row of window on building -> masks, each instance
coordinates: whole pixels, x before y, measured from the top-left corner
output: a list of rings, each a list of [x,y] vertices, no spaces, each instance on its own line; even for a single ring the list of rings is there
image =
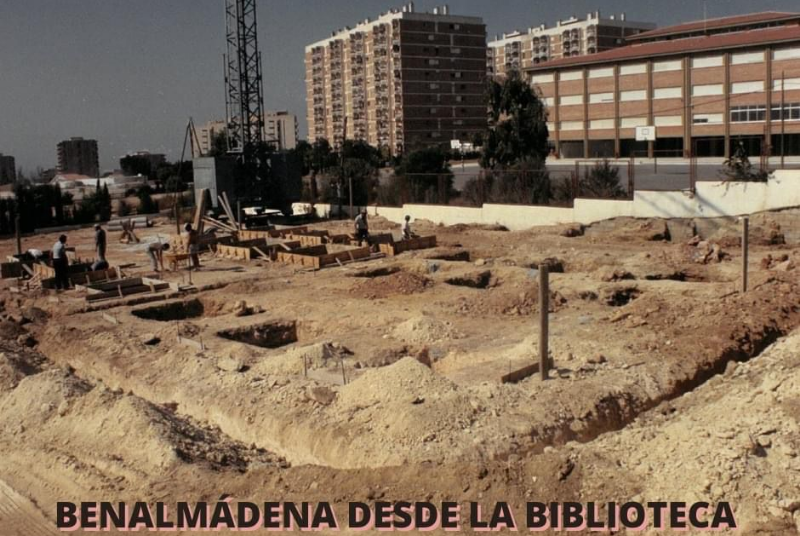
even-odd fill
[[[762,79],[757,81],[735,82],[731,84],[730,94],[747,94],[765,92],[765,83]],[[724,84],[702,84],[692,86],[692,97],[719,96],[724,95]],[[673,87],[654,88],[652,98],[656,100],[671,99],[679,99],[683,97],[682,86]],[[773,91],[783,91],[800,90],[800,78],[774,79],[771,87]],[[619,102],[643,101],[648,99],[647,90],[628,90],[619,92]],[[612,103],[615,101],[613,92],[589,93],[589,103],[594,104]],[[582,94],[566,95],[560,97],[559,102],[560,106],[580,105],[584,104],[584,98]],[[547,97],[543,99],[546,105],[553,106],[555,102],[553,97]]]
[[[766,57],[765,50],[756,52],[745,52],[731,54],[731,65],[738,65],[764,62]],[[724,59],[722,55],[694,57],[691,62],[691,69],[718,67],[723,66]],[[679,59],[653,62],[653,73],[661,72],[678,71],[683,68],[683,62]],[[772,59],[778,61],[783,60],[800,59],[800,47],[776,49],[772,51]],[[623,76],[647,73],[647,63],[631,64],[621,65],[619,69],[619,75]],[[614,77],[614,67],[600,67],[588,70],[588,78]],[[583,80],[583,70],[578,70],[560,72],[559,81]],[[530,81],[535,84],[552,83],[555,79],[553,72],[533,76]]]
[[[766,120],[766,105],[761,105],[733,106],[730,111],[730,122],[734,123],[753,122],[762,122]],[[787,103],[784,107],[784,114],[782,118],[780,104],[772,107],[770,117],[772,121],[800,121],[800,103]],[[697,113],[692,116],[692,124],[722,124],[724,113]],[[683,122],[681,115],[654,117],[654,126],[659,127],[682,126]],[[644,126],[650,126],[647,117],[626,117],[619,120],[619,128],[632,128]],[[598,119],[589,121],[589,129],[593,130],[602,129],[615,129],[615,119]],[[560,131],[584,130],[584,121],[561,121]],[[552,131],[555,123],[548,123],[548,129]]]

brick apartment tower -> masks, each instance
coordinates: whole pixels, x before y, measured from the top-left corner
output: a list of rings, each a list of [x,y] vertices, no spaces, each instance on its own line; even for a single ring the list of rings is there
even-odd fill
[[[97,140],[87,140],[79,137],[75,137],[65,141],[60,142],[57,147],[58,151],[58,162],[57,171],[60,173],[71,173],[85,175],[89,177],[99,177],[99,158]]]
[[[600,11],[587,14],[585,19],[571,18],[558,21],[554,28],[543,25],[529,28],[523,32],[517,31],[498,36],[488,44],[487,61],[487,69],[490,76],[503,77],[511,70],[521,71],[538,64],[563,58],[593,54],[626,45],[626,38],[657,28],[653,23],[628,21],[625,13],[602,18]]]
[[[344,138],[363,140],[376,147],[384,148],[393,154],[431,145],[449,146],[452,139],[467,141],[486,128],[485,82],[486,78],[486,28],[481,18],[451,15],[447,6],[437,8],[431,13],[416,13],[412,2],[399,10],[393,10],[372,21],[368,19],[354,27],[338,31],[329,38],[306,47],[305,56],[309,141],[324,138],[337,148]]]
[[[4,155],[0,152],[0,185],[12,183],[16,182],[16,170],[15,157]]]

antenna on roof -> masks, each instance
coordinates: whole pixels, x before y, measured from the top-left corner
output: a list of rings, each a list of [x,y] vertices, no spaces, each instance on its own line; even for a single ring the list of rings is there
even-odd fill
[[[704,26],[704,34],[707,34],[707,0],[704,0],[703,3],[704,14],[703,18]]]

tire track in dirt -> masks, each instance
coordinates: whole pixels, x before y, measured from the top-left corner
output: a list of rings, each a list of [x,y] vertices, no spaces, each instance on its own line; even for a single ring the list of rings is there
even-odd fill
[[[60,534],[53,524],[49,522],[34,504],[7,485],[4,481],[0,479],[0,532],[5,536],[54,536]]]

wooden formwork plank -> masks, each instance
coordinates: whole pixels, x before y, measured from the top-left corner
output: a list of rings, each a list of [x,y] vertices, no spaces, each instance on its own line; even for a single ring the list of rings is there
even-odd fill
[[[380,244],[380,251],[388,256],[394,256],[404,252],[415,250],[426,249],[436,247],[436,236],[424,237],[414,238],[390,244]]]
[[[93,284],[115,280],[119,278],[120,274],[117,268],[113,267],[105,270],[69,274],[69,281],[77,288],[84,288]],[[42,287],[50,289],[55,287],[55,277],[42,278]]]

